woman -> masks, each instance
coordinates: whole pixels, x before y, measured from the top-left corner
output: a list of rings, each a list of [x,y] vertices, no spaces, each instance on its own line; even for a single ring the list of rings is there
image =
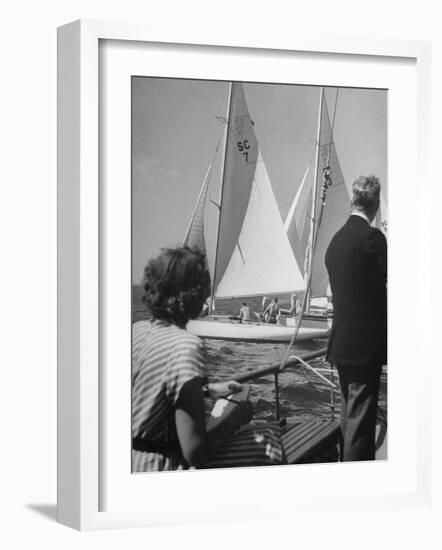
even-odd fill
[[[234,381],[207,384],[205,376],[204,349],[200,339],[186,331],[187,322],[198,317],[205,301],[210,294],[210,279],[204,254],[197,249],[180,247],[173,249],[163,249],[158,257],[150,261],[145,269],[144,287],[145,291],[144,299],[152,320],[135,323],[133,327],[132,382],[133,386],[132,403],[132,471],[137,472],[185,469],[190,466],[201,467],[212,456],[211,468],[222,463],[212,461],[219,444],[219,434],[228,432],[229,428],[221,423],[210,438],[206,432],[203,393],[221,397],[241,391],[242,386]],[[250,418],[249,402],[237,407],[237,415],[245,414]],[[273,444],[273,460],[280,455]],[[233,418],[230,423],[237,424]]]

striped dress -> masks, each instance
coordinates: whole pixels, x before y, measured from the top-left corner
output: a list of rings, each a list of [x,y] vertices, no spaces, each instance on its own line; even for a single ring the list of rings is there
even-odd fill
[[[175,470],[186,468],[185,463],[182,458],[175,426],[174,407],[184,384],[194,377],[205,377],[203,344],[197,336],[191,334],[184,329],[158,321],[141,321],[133,324],[132,377],[132,437],[167,445],[172,450],[167,456],[154,452],[143,452],[132,449],[132,472]]]
[[[141,321],[133,324],[132,377],[132,437],[166,445],[171,451],[166,456],[160,453],[132,450],[132,472],[166,471],[187,469],[186,464],[181,454],[174,418],[175,408],[181,389],[186,382],[196,377],[205,377],[204,348],[201,340],[184,329],[158,321]],[[216,452],[202,467],[207,468],[217,468],[282,464],[284,460],[278,423],[266,423],[262,425],[248,425],[231,435]]]

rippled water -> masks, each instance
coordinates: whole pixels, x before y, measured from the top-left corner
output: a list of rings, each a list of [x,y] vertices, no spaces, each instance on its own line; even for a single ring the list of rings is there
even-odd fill
[[[224,380],[280,362],[286,351],[288,344],[236,342],[206,339],[205,343],[208,356],[208,371],[210,380]],[[279,375],[280,417],[317,418],[330,418],[331,410],[330,404],[331,398],[330,386],[304,367],[289,369]],[[269,375],[250,382],[251,388],[250,398],[254,406],[254,419],[269,419],[274,417],[275,408],[274,375]],[[147,314],[142,299],[142,288],[133,287],[133,322],[147,318]],[[217,300],[216,309],[217,314],[238,314],[242,299]],[[297,344],[291,353],[296,355],[326,347],[326,339],[318,339]],[[379,402],[381,408],[386,413],[387,401],[387,377],[385,373],[382,377]],[[261,297],[245,299],[252,311],[261,311]],[[329,368],[329,364],[321,358],[310,363],[314,367]],[[279,300],[282,307],[289,307],[289,295],[281,295]],[[336,412],[339,412],[339,394],[335,391],[335,400]],[[335,370],[334,381],[338,385],[338,378]],[[322,372],[329,378],[330,374]]]

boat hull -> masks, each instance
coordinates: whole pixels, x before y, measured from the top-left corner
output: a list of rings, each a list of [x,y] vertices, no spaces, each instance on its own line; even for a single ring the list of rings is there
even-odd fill
[[[219,321],[215,319],[211,320],[206,319],[190,320],[186,328],[192,333],[204,338],[253,342],[278,342],[282,343],[291,341],[295,328],[291,327],[262,323],[240,323],[223,319]],[[297,341],[304,341],[316,338],[323,338],[328,336],[329,332],[328,328],[311,328],[301,326],[298,333]]]
[[[313,329],[331,329],[332,324],[332,320],[330,317],[310,315],[306,314],[302,317],[301,327]],[[288,317],[284,320],[287,327],[291,327],[293,329],[299,321],[299,316],[295,317]]]

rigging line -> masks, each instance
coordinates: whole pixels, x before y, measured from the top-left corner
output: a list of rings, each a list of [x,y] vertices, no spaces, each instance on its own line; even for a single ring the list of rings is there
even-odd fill
[[[331,381],[329,380],[318,371],[320,370],[313,367],[308,363],[301,358],[301,357],[294,355],[295,356],[290,356],[289,360],[293,360],[295,359],[305,367],[313,372],[320,378],[335,390],[338,390],[337,385]]]
[[[339,90],[339,86],[336,89],[335,101],[333,115],[331,128],[330,139],[330,143],[328,149],[327,166],[329,165],[331,148],[334,142],[333,136],[335,121],[337,106]]]
[[[238,249],[238,250],[241,257],[241,259],[243,263],[244,266],[246,262],[245,261],[243,253],[241,247],[239,243],[239,241],[238,240],[236,244]]]

